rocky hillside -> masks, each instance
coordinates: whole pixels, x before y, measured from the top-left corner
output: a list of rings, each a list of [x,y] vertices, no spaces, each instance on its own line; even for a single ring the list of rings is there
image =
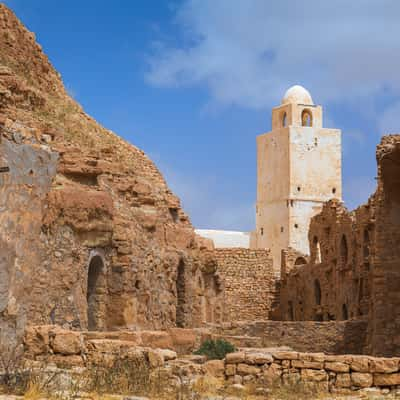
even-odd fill
[[[67,94],[60,77],[35,41],[35,35],[27,30],[8,8],[0,4],[0,131],[2,139],[0,147],[0,271],[0,328],[21,333],[26,324],[54,323],[77,329],[160,328],[176,325],[191,326],[220,319],[222,312],[222,286],[215,272],[215,261],[210,254],[204,255],[202,242],[196,236],[187,215],[182,211],[179,200],[170,190],[158,169],[142,151],[101,126],[92,118]]]

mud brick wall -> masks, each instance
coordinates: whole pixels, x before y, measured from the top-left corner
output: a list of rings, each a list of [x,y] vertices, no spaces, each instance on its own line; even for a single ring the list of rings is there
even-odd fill
[[[219,274],[224,281],[225,287],[225,298],[226,306],[224,320],[244,320],[267,319],[276,299],[276,286],[277,282],[273,272],[272,259],[268,250],[256,250],[241,248],[224,248],[215,250]]]

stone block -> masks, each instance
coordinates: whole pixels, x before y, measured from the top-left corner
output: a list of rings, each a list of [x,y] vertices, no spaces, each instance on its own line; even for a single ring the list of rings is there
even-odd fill
[[[340,373],[349,372],[350,368],[349,365],[341,362],[325,362],[325,369],[329,371],[340,372]]]
[[[207,361],[204,365],[204,368],[207,374],[214,377],[218,378],[222,378],[224,377],[225,369],[224,361],[222,360],[209,360],[211,361]]]
[[[144,347],[158,348],[169,349],[174,349],[173,341],[172,340],[171,335],[164,331],[142,331],[141,334],[141,340]]]
[[[361,372],[369,372],[370,368],[370,365],[369,358],[364,356],[353,356],[350,366],[350,367],[352,371]]]
[[[193,352],[196,346],[197,340],[197,335],[195,331],[191,329],[177,328],[171,328],[167,330],[171,337],[174,349],[176,351],[180,354],[187,354]]]
[[[148,356],[149,363],[151,368],[156,368],[163,367],[164,365],[164,359],[163,355],[159,350],[149,349],[147,354]]]
[[[226,376],[234,376],[236,373],[236,365],[234,364],[227,364],[225,367],[225,372]]]
[[[245,362],[245,353],[243,352],[235,352],[233,353],[228,353],[225,358],[227,364],[234,364],[241,363]]]
[[[273,358],[271,354],[267,353],[258,352],[256,353],[247,353],[245,356],[245,362],[248,364],[260,364],[258,365],[265,364],[269,364],[273,362]]]
[[[30,326],[25,331],[24,342],[26,349],[27,353],[34,355],[47,354],[49,351],[49,330],[54,326]]]
[[[301,376],[302,380],[306,381],[319,382],[325,381],[328,379],[328,375],[325,370],[307,369],[302,369],[301,372]]]
[[[272,384],[279,380],[282,374],[282,368],[279,364],[273,363],[266,369],[265,369],[263,374],[265,379],[268,384]]]
[[[327,356],[323,353],[299,353],[299,360],[309,361],[313,362],[317,362],[321,363],[325,361],[326,357]]]
[[[338,373],[336,377],[336,381],[335,383],[336,387],[341,388],[350,388],[351,386],[351,378],[349,373]]]
[[[320,370],[324,368],[324,364],[325,363],[316,361],[298,360],[293,360],[292,359],[291,364],[293,368],[307,369],[311,369]]]
[[[400,373],[391,373],[393,374],[385,373],[377,373],[373,374],[373,380],[374,386],[391,386],[400,385]]]
[[[57,331],[54,338],[51,343],[51,346],[54,352],[65,355],[76,355],[80,354],[83,350],[83,338],[81,333],[72,331]]]
[[[299,354],[298,352],[286,351],[280,351],[276,352],[273,352],[272,355],[274,359],[281,360],[294,360],[299,358]]]
[[[174,351],[167,349],[157,349],[159,352],[163,357],[164,361],[166,361],[175,360],[177,357],[177,353]]]
[[[370,371],[374,373],[388,373],[397,372],[399,369],[399,359],[397,358],[371,358],[370,361]]]
[[[364,388],[371,387],[373,383],[373,375],[369,373],[353,372],[351,374],[351,379],[352,385],[360,388]]]
[[[250,365],[242,363],[239,363],[237,366],[237,372],[238,374],[243,376],[246,375],[255,375],[261,372],[260,368]]]

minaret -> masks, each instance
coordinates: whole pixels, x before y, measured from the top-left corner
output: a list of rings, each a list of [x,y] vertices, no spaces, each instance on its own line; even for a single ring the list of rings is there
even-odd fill
[[[323,128],[322,107],[315,105],[309,92],[301,86],[295,85],[286,92],[280,106],[272,109],[272,131],[257,137],[257,185],[256,230],[252,247],[261,248],[270,248],[274,262],[274,269],[279,275],[281,260],[281,250],[290,247],[309,255],[308,231],[311,218],[321,211],[323,203],[332,198],[341,199],[342,193],[341,166],[341,130]]]

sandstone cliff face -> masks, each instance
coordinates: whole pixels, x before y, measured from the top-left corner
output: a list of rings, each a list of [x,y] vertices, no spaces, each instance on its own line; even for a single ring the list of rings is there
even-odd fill
[[[50,64],[34,37],[4,5],[0,5],[0,223],[0,330],[21,333],[26,325],[54,323],[77,329],[162,328],[177,325],[194,326],[206,321],[218,321],[223,313],[222,285],[216,273],[216,264],[212,254],[204,252],[203,244],[196,236],[187,216],[181,209],[179,199],[171,192],[159,171],[143,152],[97,124],[66,92],[59,75]]]

